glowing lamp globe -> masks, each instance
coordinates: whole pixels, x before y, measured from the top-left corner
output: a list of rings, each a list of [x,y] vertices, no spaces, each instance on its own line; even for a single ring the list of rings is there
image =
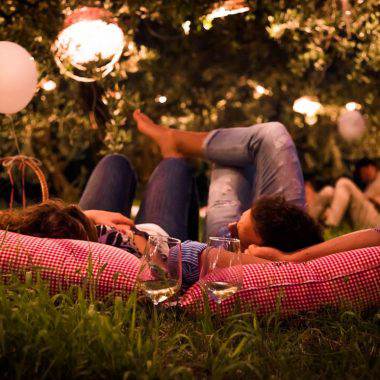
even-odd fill
[[[78,81],[85,82],[92,82],[97,80],[103,78],[111,72],[118,61],[123,51],[124,45],[124,35],[116,20],[111,13],[104,9],[91,7],[83,7],[71,13],[65,20],[62,31],[59,34],[52,47],[55,60],[62,73],[67,76]]]
[[[293,105],[293,109],[294,111],[302,114],[311,116],[316,115],[321,108],[322,106],[318,101],[308,96],[303,96],[295,101]]]
[[[338,119],[338,130],[343,139],[349,142],[357,141],[362,138],[366,130],[365,120],[360,112],[356,110],[351,111],[346,111],[342,113]]]

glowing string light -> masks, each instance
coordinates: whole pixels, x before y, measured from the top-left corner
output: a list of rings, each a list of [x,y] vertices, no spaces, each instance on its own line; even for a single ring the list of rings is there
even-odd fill
[[[361,109],[361,105],[355,102],[348,102],[345,106],[346,110],[351,111],[357,110]]]
[[[246,5],[244,0],[228,0],[223,2],[222,6],[220,6],[216,5],[212,11],[206,17],[211,21],[217,18],[220,18],[225,17],[230,15],[234,15],[247,12],[251,9]]]
[[[185,34],[188,35],[190,33],[191,25],[191,21],[188,20],[186,21],[182,24],[182,28],[183,28]]]
[[[254,86],[253,98],[258,99],[260,98],[264,95],[270,95],[270,91],[261,85],[258,84]]]
[[[163,95],[160,95],[156,97],[155,100],[157,102],[162,104],[166,102],[167,101],[167,97]]]
[[[41,85],[42,88],[46,91],[51,91],[55,89],[57,85],[56,84],[53,80],[44,80]]]
[[[314,115],[321,109],[322,105],[318,102],[307,96],[303,96],[295,101],[293,106],[293,110],[296,112],[306,115]]]
[[[317,100],[313,100],[311,97],[307,96],[303,96],[295,101],[293,105],[293,109],[294,111],[302,114],[305,115],[305,121],[310,125],[314,125],[317,121],[317,113],[321,110],[322,106]]]
[[[251,9],[246,5],[244,0],[228,0],[223,2],[222,6],[215,6],[213,10],[208,14],[205,17],[203,21],[203,27],[207,30],[211,29],[213,20],[218,18],[222,18],[228,16],[247,12]]]

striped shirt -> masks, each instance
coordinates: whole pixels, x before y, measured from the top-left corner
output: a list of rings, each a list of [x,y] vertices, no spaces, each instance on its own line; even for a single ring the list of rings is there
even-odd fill
[[[188,240],[181,243],[182,265],[182,288],[185,290],[199,280],[200,271],[199,264],[200,255],[207,246],[207,244],[195,241]],[[124,234],[112,227],[103,225],[97,225],[98,237],[98,242],[104,244],[110,245],[124,250],[132,254],[138,258],[141,258],[142,256],[134,242],[133,238],[133,234]],[[178,248],[171,248],[168,259],[169,269],[177,264],[178,252]],[[230,237],[230,233],[227,227],[220,231],[219,236]],[[142,233],[140,232],[136,228],[134,232]]]
[[[181,244],[182,262],[182,289],[185,290],[198,281],[200,273],[199,262],[200,256],[203,251],[207,246],[207,244],[194,241],[187,240]],[[177,265],[178,255],[178,247],[175,247],[170,250],[168,261],[169,268]]]
[[[182,287],[184,290],[188,288],[193,284],[199,280],[199,259],[200,255],[207,245],[206,244],[188,240],[181,244],[182,262]],[[98,234],[98,242],[104,244],[110,245],[124,250],[132,254],[138,258],[141,258],[142,256],[134,242],[133,238],[133,234],[124,234],[114,228],[114,227],[103,225],[96,226]],[[174,248],[170,250],[168,262],[169,262],[169,268],[177,265],[178,249]]]

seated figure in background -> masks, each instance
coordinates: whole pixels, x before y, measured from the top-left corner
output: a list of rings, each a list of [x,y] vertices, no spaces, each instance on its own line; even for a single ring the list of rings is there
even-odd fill
[[[351,180],[347,178],[340,178],[336,183],[330,207],[325,211],[325,225],[333,227],[339,226],[345,214],[348,210],[352,224],[355,229],[359,229],[380,226],[380,173],[375,162],[366,158],[361,160],[357,163],[356,170],[361,180],[366,186],[362,192],[357,185]]]
[[[334,187],[330,186],[325,186],[318,191],[316,189],[313,183],[312,179],[305,176],[305,191],[307,210],[309,214],[312,218],[316,220],[320,220],[323,216],[326,210],[330,205],[334,195]]]

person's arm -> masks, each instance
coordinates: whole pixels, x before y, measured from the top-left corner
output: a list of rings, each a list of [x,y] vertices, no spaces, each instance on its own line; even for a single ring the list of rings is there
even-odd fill
[[[254,263],[257,258],[267,259],[273,261],[304,262],[332,254],[356,249],[376,246],[380,246],[380,231],[375,229],[368,229],[355,232],[344,235],[310,247],[298,251],[294,253],[284,253],[273,248],[265,247],[250,246],[247,251],[248,260]]]
[[[231,252],[214,248],[206,248],[202,253],[200,260],[200,277],[206,274],[204,271],[206,260],[209,260],[215,263],[214,269],[221,268],[230,267],[231,258],[233,254]],[[270,260],[253,255],[249,254],[248,249],[242,253],[241,260],[243,265],[248,264],[259,264],[266,263],[270,262]]]
[[[120,231],[125,233],[126,230],[130,229],[130,227],[134,225],[134,222],[120,213],[113,212],[101,210],[84,210],[83,213],[96,225],[101,225],[101,224],[113,227]]]

